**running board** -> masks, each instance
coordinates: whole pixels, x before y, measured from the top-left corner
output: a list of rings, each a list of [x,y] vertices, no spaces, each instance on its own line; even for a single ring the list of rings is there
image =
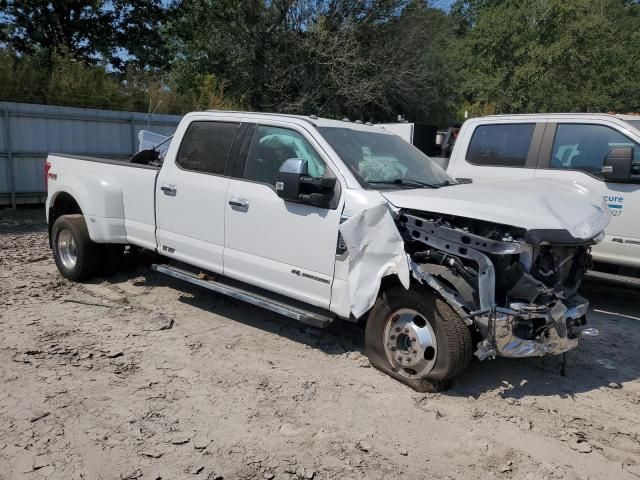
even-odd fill
[[[283,315],[294,319],[306,324],[319,328],[326,328],[335,318],[317,313],[282,302],[259,294],[222,283],[202,278],[194,273],[173,266],[154,264],[150,266],[154,270],[199,286],[246,302]]]
[[[603,272],[592,270],[588,270],[584,278],[591,280],[601,281],[613,284],[629,287],[640,288],[640,278],[622,275]]]

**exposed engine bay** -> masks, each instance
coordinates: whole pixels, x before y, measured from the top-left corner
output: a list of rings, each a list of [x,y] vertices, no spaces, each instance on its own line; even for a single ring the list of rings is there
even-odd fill
[[[412,274],[417,281],[425,283],[438,292],[472,329],[478,345],[475,355],[481,359],[498,356],[524,357],[563,353],[576,347],[580,335],[597,335],[597,330],[585,328],[588,301],[576,293],[591,262],[590,247],[596,240],[589,241],[563,238],[553,231],[529,231],[520,228],[467,218],[407,210],[401,210],[395,220],[403,238]]]

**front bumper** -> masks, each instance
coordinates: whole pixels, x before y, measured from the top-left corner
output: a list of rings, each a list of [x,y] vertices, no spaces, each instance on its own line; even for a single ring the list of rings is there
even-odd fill
[[[492,315],[483,319],[488,327],[487,338],[480,343],[475,355],[482,360],[486,358],[498,356],[514,358],[532,357],[563,353],[577,347],[580,336],[584,334],[592,336],[597,335],[597,329],[582,329],[586,324],[586,315],[588,308],[588,301],[577,295],[563,303],[557,302],[551,307],[514,303],[508,308],[497,308]],[[522,335],[525,330],[523,326],[536,324],[540,332],[540,325],[543,325],[542,332],[532,339],[530,335]]]

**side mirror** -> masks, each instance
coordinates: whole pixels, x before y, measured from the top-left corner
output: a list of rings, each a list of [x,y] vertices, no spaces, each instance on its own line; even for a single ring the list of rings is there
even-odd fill
[[[602,169],[603,176],[606,181],[615,182],[625,182],[630,180],[633,160],[634,158],[634,151],[633,147],[615,147],[609,151],[605,159]]]
[[[301,203],[305,203],[322,207],[328,207],[331,200],[333,189],[336,183],[336,178],[316,178],[308,176],[308,166],[307,161],[297,158],[286,159],[281,166],[278,173],[275,187],[277,195],[284,200]]]

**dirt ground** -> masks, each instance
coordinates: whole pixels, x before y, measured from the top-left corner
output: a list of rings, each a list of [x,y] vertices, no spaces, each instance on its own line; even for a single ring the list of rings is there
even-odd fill
[[[584,340],[578,350],[568,354],[567,376],[559,376],[560,358],[476,362],[445,394],[419,394],[370,367],[362,352],[362,332],[357,326],[340,323],[323,332],[286,318],[192,287],[151,271],[143,264],[117,276],[74,285],[59,276],[52,260],[41,209],[0,214],[0,479],[297,479],[461,479],[637,479],[640,475],[640,305],[639,292],[588,285],[583,294],[592,300],[591,324],[600,330],[600,337]]]

